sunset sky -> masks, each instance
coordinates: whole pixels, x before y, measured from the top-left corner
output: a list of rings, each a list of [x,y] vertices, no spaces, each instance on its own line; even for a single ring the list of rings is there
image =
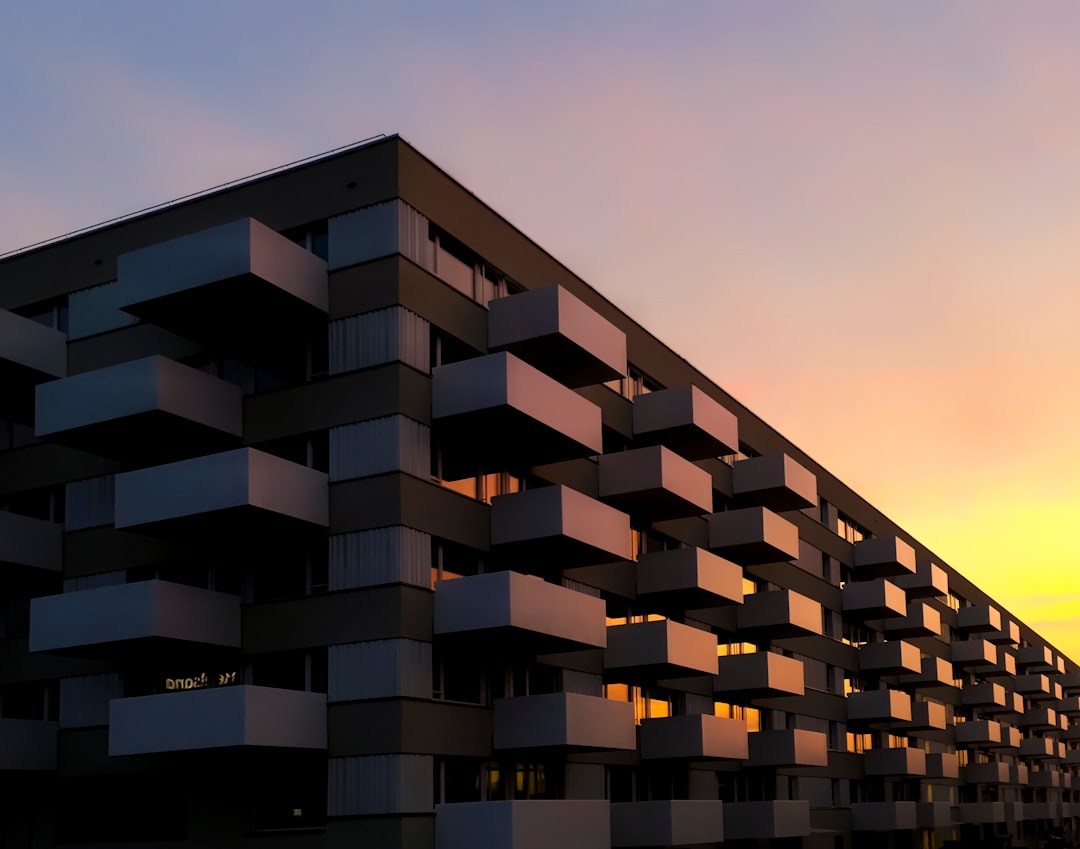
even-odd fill
[[[9,5],[0,28],[0,252],[380,133],[400,133],[539,243],[1066,653],[1080,655],[1080,444],[1080,4],[866,0],[703,2],[390,3],[187,0],[173,4],[101,1]]]

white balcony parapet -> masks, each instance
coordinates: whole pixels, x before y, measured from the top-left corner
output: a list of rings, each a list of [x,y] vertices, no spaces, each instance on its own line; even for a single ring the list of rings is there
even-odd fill
[[[435,806],[435,849],[475,849],[482,846],[486,849],[543,849],[554,846],[564,849],[611,849],[611,808],[606,800],[530,800],[488,801],[440,804]]]
[[[800,729],[782,729],[752,732],[748,735],[749,745],[749,754],[748,765],[754,767],[828,766],[827,737],[824,733]]]
[[[33,412],[33,387],[42,382],[64,377],[67,372],[67,338],[64,334],[28,318],[0,308],[0,386],[3,386],[4,397],[0,399],[0,407],[6,411],[21,413]]]
[[[680,548],[639,555],[636,568],[638,595],[648,598],[651,604],[670,604],[681,610],[743,604],[742,567],[700,548]]]
[[[552,571],[573,567],[632,559],[630,521],[627,515],[566,486],[553,485],[492,498],[491,510],[491,545],[514,563],[540,567]]]
[[[858,650],[860,671],[880,675],[913,674],[921,671],[921,661],[920,650],[912,643],[901,640],[891,640],[886,642],[866,644]]]
[[[749,506],[763,506],[778,512],[806,509],[818,505],[817,480],[814,474],[786,454],[777,453],[735,461],[732,467],[732,482],[734,498],[741,504]]]
[[[780,655],[773,652],[757,652],[750,654],[724,656],[718,659],[718,673],[714,680],[713,688],[716,699],[730,703],[748,705],[752,700],[789,696],[802,696],[805,692],[804,666],[801,660]]]
[[[626,375],[626,337],[624,333],[563,287],[555,285],[498,298],[489,302],[488,325],[488,346],[491,351],[508,351],[568,386],[577,387],[605,382]]]
[[[851,804],[852,831],[861,832],[867,831],[886,832],[905,831],[917,828],[917,811],[915,802],[863,802]]]
[[[896,537],[873,537],[854,543],[854,564],[856,572],[871,577],[890,577],[916,574],[916,562],[915,551],[911,545]]]
[[[633,750],[637,748],[634,708],[631,703],[572,693],[553,693],[495,700],[494,709],[494,748],[498,750],[553,748],[584,750]]]
[[[638,396],[633,403],[633,426],[635,441],[641,444],[663,444],[690,460],[697,460],[734,453],[738,450],[738,422],[737,417],[696,386],[686,385],[661,390]]]
[[[657,521],[702,515],[711,511],[713,502],[712,478],[708,472],[663,446],[651,446],[599,456],[599,493],[601,500],[632,515],[651,521]]]
[[[707,516],[709,545],[710,550],[741,565],[749,565],[796,560],[799,556],[799,540],[797,526],[764,507],[756,507],[715,513]]]
[[[608,626],[608,644],[603,656],[605,674],[617,681],[646,681],[704,674],[714,676],[717,672],[717,640],[714,634],[667,619]]]
[[[111,700],[109,710],[109,755],[116,756],[243,747],[308,749],[325,749],[327,744],[326,696],[322,694],[249,685],[238,685]]]
[[[0,562],[3,566],[59,572],[62,568],[64,525],[6,511],[0,511]]]
[[[437,582],[434,603],[434,632],[436,636],[474,636],[485,641],[489,650],[502,645],[519,649],[524,642],[537,652],[553,652],[606,647],[607,641],[604,600],[531,576],[509,571],[502,571]]]
[[[49,721],[8,718],[0,718],[0,771],[10,772],[23,771],[42,771],[55,770],[57,765],[57,723]]]
[[[99,453],[123,455],[151,450],[175,454],[174,445],[181,444],[192,453],[201,453],[238,442],[243,432],[242,397],[240,387],[157,354],[39,385],[36,395],[35,431],[37,436]]]
[[[909,747],[899,748],[874,748],[867,750],[864,754],[864,769],[866,776],[925,776],[927,771],[926,762],[926,754],[923,750]]]
[[[846,700],[848,722],[871,724],[886,724],[908,722],[912,720],[911,697],[899,691],[890,689],[881,689],[850,693]]]
[[[905,591],[910,599],[921,598],[946,597],[949,591],[948,575],[943,568],[929,561],[918,561],[914,575],[910,573],[896,576],[892,580]]]
[[[724,803],[724,840],[775,840],[809,836],[811,832],[809,802],[805,800],[787,800],[783,801],[765,801]]]
[[[693,761],[724,760],[745,760],[748,756],[748,734],[746,721],[710,715],[681,715],[641,720],[641,759],[646,760],[676,760]]]
[[[32,599],[29,651],[53,651],[78,650],[134,641],[167,641],[184,644],[239,648],[241,644],[240,596],[217,592],[157,579],[84,590]]]
[[[723,802],[715,800],[655,800],[611,804],[611,847],[667,847],[696,846],[721,842],[724,838]]]
[[[328,475],[250,447],[118,474],[115,480],[115,523],[117,528],[186,526],[196,518],[204,519],[217,515],[233,519],[239,513],[280,523],[285,520],[311,527],[326,527],[329,522]]]
[[[794,591],[785,589],[755,593],[744,597],[744,604],[737,609],[736,616],[738,631],[747,636],[759,634],[771,639],[776,639],[814,635],[820,635],[822,631],[822,616],[820,603]]]
[[[842,609],[845,614],[853,614],[865,619],[886,619],[886,624],[895,621],[894,617],[903,617],[907,612],[907,603],[904,591],[886,579],[878,579],[869,581],[847,582],[842,591]]]
[[[500,352],[439,366],[432,371],[432,416],[437,429],[455,449],[444,457],[444,475],[451,479],[456,473],[453,463],[455,456],[462,475],[475,474],[477,466],[490,470],[530,467],[537,464],[573,459],[601,453],[603,444],[600,407],[510,353]]]
[[[118,306],[124,311],[182,335],[252,353],[256,348],[267,353],[286,344],[280,329],[284,322],[313,324],[325,318],[329,302],[327,264],[308,251],[252,218],[244,218],[125,253],[117,257]]]

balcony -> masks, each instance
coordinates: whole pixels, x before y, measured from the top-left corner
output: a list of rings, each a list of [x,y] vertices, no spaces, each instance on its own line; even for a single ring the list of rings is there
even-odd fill
[[[1016,786],[1028,786],[1029,782],[1029,769],[1025,764],[1015,763],[1010,766],[1010,779],[1009,783]]]
[[[858,832],[890,832],[912,830],[917,827],[916,802],[862,802],[851,804],[852,830]]]
[[[964,782],[971,784],[1011,784],[1010,766],[1003,762],[985,762],[983,763],[972,763],[965,767],[964,776]]]
[[[494,497],[491,506],[491,545],[510,565],[534,568],[544,573],[559,574],[563,569],[632,559],[629,516],[564,485],[555,485]]]
[[[942,631],[940,613],[932,608],[926,603],[915,601],[907,604],[905,616],[898,618],[885,620],[884,627],[886,634],[891,637],[904,638],[911,638],[931,636],[939,636]]]
[[[733,704],[748,705],[754,700],[790,696],[800,696],[805,693],[803,664],[800,660],[765,651],[750,654],[725,656],[718,659],[718,673],[714,679],[714,695],[716,699]]]
[[[608,644],[604,601],[562,586],[510,571],[503,571],[437,582],[434,600],[434,632],[436,636],[474,643],[488,652],[504,649],[509,652],[550,653],[604,647]]]
[[[1030,820],[1050,820],[1056,822],[1060,822],[1062,811],[1062,807],[1060,802],[1028,802],[1023,804],[1023,809],[1024,818]]]
[[[1062,786],[1063,774],[1055,767],[1050,767],[1048,765],[1038,769],[1034,769],[1029,772],[1029,778],[1028,783],[1030,787],[1037,788],[1054,789]]]
[[[626,376],[626,338],[624,333],[563,287],[555,285],[498,298],[489,303],[488,322],[488,347],[492,352],[507,351],[567,386],[578,387],[599,383]]]
[[[898,682],[902,685],[912,687],[916,689],[934,689],[944,687],[954,688],[954,675],[951,662],[942,658],[929,656],[920,658],[920,669],[918,673],[901,675]]]
[[[123,254],[117,258],[117,285],[126,297],[117,305],[127,313],[196,341],[221,348],[273,357],[286,342],[280,328],[324,322],[329,305],[326,262],[255,220],[248,217]]]
[[[241,643],[240,597],[157,579],[35,598],[31,602],[30,651],[92,656],[109,656],[118,651],[154,654],[164,651],[186,652],[209,647],[240,649]]]
[[[1005,802],[971,802],[969,803],[960,803],[956,808],[956,822],[960,824],[971,824],[975,825],[1003,823],[1005,819]]]
[[[708,715],[682,715],[642,720],[640,734],[641,760],[675,760],[695,762],[717,760],[745,760],[748,756],[748,735],[746,721]]]
[[[43,570],[47,572],[60,572],[62,568],[63,546],[63,525],[6,511],[0,510],[0,565],[5,572],[27,570]]]
[[[822,609],[819,603],[791,590],[776,590],[745,595],[744,604],[737,609],[736,620],[739,634],[750,641],[761,640],[772,640],[822,634]]]
[[[1080,696],[1080,672],[1072,672],[1063,674],[1057,679],[1063,688],[1065,695],[1074,696]]]
[[[555,749],[577,751],[623,750],[632,751],[637,748],[635,719],[633,704],[599,697],[570,693],[553,693],[495,700],[494,709],[494,749],[501,750]]]
[[[950,781],[957,780],[959,776],[958,758],[956,754],[950,753],[935,753],[926,755],[926,779],[936,779],[942,781]]]
[[[850,693],[846,700],[848,722],[872,725],[888,725],[912,721],[912,702],[910,696],[895,690],[882,689]]]
[[[732,454],[738,451],[738,421],[735,415],[694,385],[684,385],[637,396],[633,404],[633,428],[635,441],[640,444],[662,444],[691,460],[697,460]]]
[[[1039,674],[1025,674],[1016,676],[1014,680],[1014,690],[1033,701],[1046,701],[1057,700],[1062,697],[1062,691],[1059,685],[1051,680],[1047,675]]]
[[[914,549],[906,542],[896,537],[875,537],[854,543],[854,566],[857,573],[864,578],[875,577],[899,577],[916,573],[916,561]]]
[[[291,532],[327,527],[329,520],[329,494],[326,474],[252,448],[241,449],[199,457],[117,475],[115,479],[115,524],[117,528],[139,528],[142,532],[199,539],[205,533],[219,533],[240,543],[259,534],[278,539]]]
[[[784,768],[806,766],[828,766],[827,737],[825,733],[799,729],[784,729],[752,732],[748,734],[749,756],[746,766],[757,767]]]
[[[968,707],[987,709],[1004,708],[1006,703],[1006,692],[1003,686],[993,683],[984,683],[973,685],[969,684],[962,689],[961,696],[961,704]]]
[[[947,574],[943,568],[928,561],[917,562],[916,573],[899,575],[893,579],[896,584],[906,591],[908,598],[938,598],[947,596],[949,591],[948,578]]]
[[[797,560],[799,556],[799,540],[797,527],[765,507],[741,509],[707,515],[709,546],[710,550],[743,566]]]
[[[809,836],[811,832],[809,802],[803,800],[723,803],[725,841],[744,840],[776,840]]]
[[[486,849],[534,849],[545,846],[557,846],[569,849],[609,849],[612,844],[610,805],[606,800],[530,800],[489,801],[440,804],[435,806],[435,849],[475,849],[482,846]]]
[[[5,772],[36,771],[48,771],[55,770],[57,765],[57,726],[55,722],[9,718],[0,718],[0,771]]]
[[[661,521],[702,515],[711,511],[713,502],[712,476],[707,472],[661,445],[602,455],[599,459],[599,496],[601,500],[644,521]]]
[[[1047,708],[1034,708],[1025,712],[1020,719],[1019,725],[1030,730],[1053,731],[1060,731],[1060,719],[1054,710]]]
[[[1080,750],[1076,749],[1066,749],[1065,754],[1064,761],[1066,765],[1072,767],[1080,765]]]
[[[986,604],[963,606],[957,613],[957,619],[956,630],[968,634],[983,634],[1000,631],[1002,627],[1001,613],[995,608]]]
[[[976,665],[970,670],[980,678],[1000,680],[1010,685],[1016,673],[1015,657],[1004,646],[997,646],[997,662],[987,665]],[[986,642],[992,642],[988,638]]]
[[[947,802],[916,802],[916,827],[920,829],[929,829],[948,828],[953,825],[951,804]]]
[[[443,455],[444,476],[451,478],[475,474],[478,467],[486,471],[527,468],[534,465],[600,454],[603,450],[601,408],[511,354],[497,353],[436,367],[432,373],[432,417],[444,445],[453,447]]]
[[[993,664],[997,662],[997,649],[987,641],[982,639],[957,640],[951,644],[951,657],[953,665],[957,667],[968,667]]]
[[[846,583],[842,591],[842,609],[844,614],[864,619],[880,619],[885,618],[889,621],[896,621],[891,617],[903,617],[907,611],[907,603],[904,591],[886,579]]]
[[[942,731],[949,727],[947,719],[947,712],[944,704],[924,701],[912,701],[912,718],[910,722],[901,724],[904,731],[909,733],[915,732]]]
[[[1074,696],[1070,696],[1059,701],[1056,708],[1059,713],[1071,718],[1080,716],[1080,697]]]
[[[326,725],[326,696],[322,694],[249,685],[238,685],[111,700],[109,711],[109,756],[115,756],[235,748],[325,749],[327,744]]]
[[[1034,759],[1064,759],[1064,745],[1049,737],[1025,737],[1020,741],[1019,750],[1019,756]]]
[[[34,387],[41,383],[64,377],[67,372],[67,340],[66,335],[27,318],[0,308],[0,384],[3,388],[3,397],[0,401],[0,407],[6,415],[12,415],[19,419],[28,418],[33,409]]]
[[[665,847],[694,846],[721,842],[724,838],[724,803],[713,800],[657,800],[611,804],[611,847]],[[561,841],[536,845],[553,846],[571,846],[576,844]]]
[[[205,454],[238,444],[244,431],[241,388],[162,356],[152,356],[88,372],[38,386],[36,401],[35,433],[38,437],[107,456],[138,458]]]
[[[732,467],[732,481],[734,498],[740,506],[761,506],[777,512],[799,510],[818,506],[818,500],[816,476],[786,454],[778,453],[735,461]]]
[[[698,548],[681,548],[639,555],[636,568],[638,596],[660,609],[672,608],[679,611],[743,604],[742,568],[736,564]]]
[[[1000,723],[990,720],[975,720],[958,723],[955,728],[957,746],[978,747],[1000,747],[1002,740],[1002,727]]]
[[[858,649],[859,667],[861,672],[881,676],[897,675],[920,672],[922,667],[921,652],[914,644],[900,640],[893,640],[882,643],[869,643]]]
[[[1014,726],[1002,724],[1001,727],[1001,739],[1000,743],[992,745],[991,748],[1004,749],[1018,749],[1020,744],[1021,737],[1020,730]]]
[[[1020,640],[1019,625],[1015,622],[1003,618],[1002,623],[1002,627],[1000,630],[984,634],[984,638],[996,645],[1003,646],[1017,646]]]
[[[1057,666],[1051,649],[1046,646],[1026,646],[1018,649],[1016,653],[1017,668],[1028,673],[1047,674],[1054,674],[1058,672]]]
[[[866,751],[863,758],[865,775],[869,777],[921,777],[927,775],[926,754],[922,749],[910,748],[875,748]]]
[[[717,671],[717,642],[715,634],[669,620],[669,619],[608,626],[607,647],[603,655],[604,676],[611,680],[626,683],[650,683],[659,679],[685,677],[697,675],[715,675]]]

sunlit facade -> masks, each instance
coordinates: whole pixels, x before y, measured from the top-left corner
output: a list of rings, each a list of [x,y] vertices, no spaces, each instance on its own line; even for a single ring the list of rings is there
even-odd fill
[[[494,849],[700,846],[929,849],[1075,833],[1080,803],[1080,668],[609,302],[401,139],[392,136],[0,259],[0,783],[0,846],[169,844]]]

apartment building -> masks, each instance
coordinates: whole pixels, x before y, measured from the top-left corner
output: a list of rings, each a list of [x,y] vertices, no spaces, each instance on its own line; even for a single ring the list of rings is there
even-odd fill
[[[398,137],[385,138],[0,258],[0,846],[394,846],[412,849],[674,847],[917,847],[1033,845],[1055,831],[1075,833],[1080,801],[1080,668]]]

